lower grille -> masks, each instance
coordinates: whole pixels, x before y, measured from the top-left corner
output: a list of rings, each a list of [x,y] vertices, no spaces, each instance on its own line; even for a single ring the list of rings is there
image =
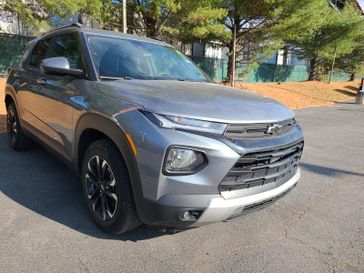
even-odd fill
[[[253,204],[246,206],[240,211],[237,212],[228,219],[230,219],[234,218],[238,216],[250,213],[264,208],[270,205],[287,194],[289,192],[295,187],[295,185],[288,190],[280,195],[268,200],[266,200],[262,202]]]
[[[269,183],[282,181],[283,182],[288,180],[294,176],[298,167],[298,162],[302,154],[303,142],[297,143],[289,146],[247,154],[243,155],[225,177],[219,185],[220,192],[237,190],[242,189],[265,185],[265,184]]]

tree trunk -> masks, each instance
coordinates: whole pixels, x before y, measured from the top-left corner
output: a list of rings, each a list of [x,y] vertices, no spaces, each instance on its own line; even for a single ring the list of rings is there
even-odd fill
[[[80,11],[78,14],[77,18],[78,22],[78,23],[83,24],[85,24],[85,19],[84,14]]]
[[[316,56],[310,60],[310,67],[309,80],[312,81],[320,81],[322,76],[322,70],[320,68],[319,62],[319,58]]]
[[[145,22],[146,28],[146,33],[147,37],[154,38],[155,38],[159,37],[160,33],[160,30],[157,25],[158,25],[158,22],[154,19],[150,18],[146,18],[146,24]]]
[[[352,72],[350,75],[350,81],[354,81],[356,77],[356,72]]]
[[[232,41],[229,46],[228,62],[227,77],[226,82],[231,82],[233,75],[233,46]]]
[[[154,38],[158,38],[160,37],[160,33],[159,28],[158,30],[155,26],[151,26],[151,27],[147,29],[147,37]]]

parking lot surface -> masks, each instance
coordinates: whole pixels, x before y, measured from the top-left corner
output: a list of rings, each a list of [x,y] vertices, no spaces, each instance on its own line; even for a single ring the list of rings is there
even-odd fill
[[[184,231],[173,235],[164,234],[160,228],[142,226],[135,231],[117,236],[111,236],[100,231],[90,219],[86,206],[81,197],[81,188],[76,177],[59,160],[42,148],[37,147],[30,151],[20,153],[12,151],[7,144],[5,134],[0,134],[0,272],[7,272],[291,272],[364,272],[364,106],[343,103],[331,107],[313,108],[296,111],[297,120],[301,123],[305,134],[305,148],[301,166],[303,176],[296,188],[287,195],[266,209],[229,221]]]

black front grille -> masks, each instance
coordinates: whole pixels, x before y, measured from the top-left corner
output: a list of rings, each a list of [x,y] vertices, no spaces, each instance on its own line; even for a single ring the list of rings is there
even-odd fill
[[[238,161],[225,177],[219,186],[219,191],[230,191],[265,185],[265,184],[274,182],[283,181],[283,182],[293,177],[297,170],[298,166],[298,162],[301,156],[303,147],[303,141],[289,146],[258,152],[245,154]]]
[[[230,139],[241,139],[252,138],[267,137],[286,134],[295,128],[296,124],[295,119],[290,119],[275,123],[268,123],[246,124],[230,124],[225,132],[224,136]]]

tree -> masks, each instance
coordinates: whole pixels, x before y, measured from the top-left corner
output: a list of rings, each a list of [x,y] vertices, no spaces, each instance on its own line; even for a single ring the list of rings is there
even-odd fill
[[[128,27],[129,31],[141,35],[145,35],[149,37],[166,37],[189,43],[195,39],[205,39],[212,38],[224,33],[223,25],[218,23],[217,20],[225,16],[226,12],[225,9],[215,7],[216,0],[203,0],[199,1],[189,0],[130,0],[128,6]]]
[[[292,16],[293,10],[303,8],[307,4],[308,0],[298,1],[300,0],[258,0],[254,1],[248,0],[221,0],[219,6],[228,10],[227,16],[220,21],[225,25],[228,34],[221,40],[225,46],[229,48],[228,65],[228,79],[231,79],[233,71],[233,47],[234,49],[233,34],[236,30],[236,56],[238,60],[250,61],[254,58],[258,57],[262,57],[273,50],[283,46],[282,39],[277,39],[278,35],[275,34],[274,30],[280,30],[276,26],[280,24]]]
[[[101,10],[100,19],[101,27],[104,29],[122,32],[123,28],[122,7],[122,0],[120,1],[101,0],[102,2],[102,6]]]
[[[100,16],[101,2],[98,0],[81,0],[77,1],[71,0],[5,0],[3,9],[7,12],[18,15],[24,24],[33,29],[36,35],[39,29],[45,30],[50,28],[51,19],[57,16],[60,18],[66,18],[72,15],[83,13],[91,16],[97,18]]]
[[[223,8],[217,7],[218,0],[203,0],[197,1],[189,0],[183,2],[178,12],[171,17],[162,28],[161,26],[162,31],[171,38],[175,39],[184,43],[190,43],[196,41],[196,40],[205,42],[217,39],[224,39],[226,36],[225,26],[219,21],[227,16],[227,10]]]
[[[23,25],[27,26],[29,32],[34,32],[34,35],[38,33],[37,29],[41,30],[41,31],[49,29],[49,24],[47,24],[46,20],[50,19],[49,15],[46,11],[44,7],[37,1],[5,0],[3,4],[4,4],[3,9],[6,12],[10,14],[17,15],[19,19],[23,22]]]
[[[310,73],[309,80],[320,80],[323,72],[328,70],[335,55],[338,58],[352,53],[358,42],[358,37],[364,28],[364,22],[356,7],[348,4],[341,10],[334,9],[327,4],[326,0],[315,0],[308,4],[305,9],[296,9],[291,18],[278,27],[279,31],[282,35],[280,38],[290,45],[296,48],[299,54],[303,58],[310,60]],[[297,17],[299,21],[296,21]]]
[[[356,77],[358,73],[362,73],[364,76],[364,44],[361,43],[349,54],[343,56],[337,59],[337,63],[336,67],[341,70],[348,74],[350,74],[350,79],[351,81],[355,80]]]
[[[175,14],[181,9],[181,5],[180,1],[176,0],[130,0],[128,3],[128,26],[129,30],[136,33],[140,35],[145,35],[149,37],[156,37],[160,36],[161,32],[161,27]]]

